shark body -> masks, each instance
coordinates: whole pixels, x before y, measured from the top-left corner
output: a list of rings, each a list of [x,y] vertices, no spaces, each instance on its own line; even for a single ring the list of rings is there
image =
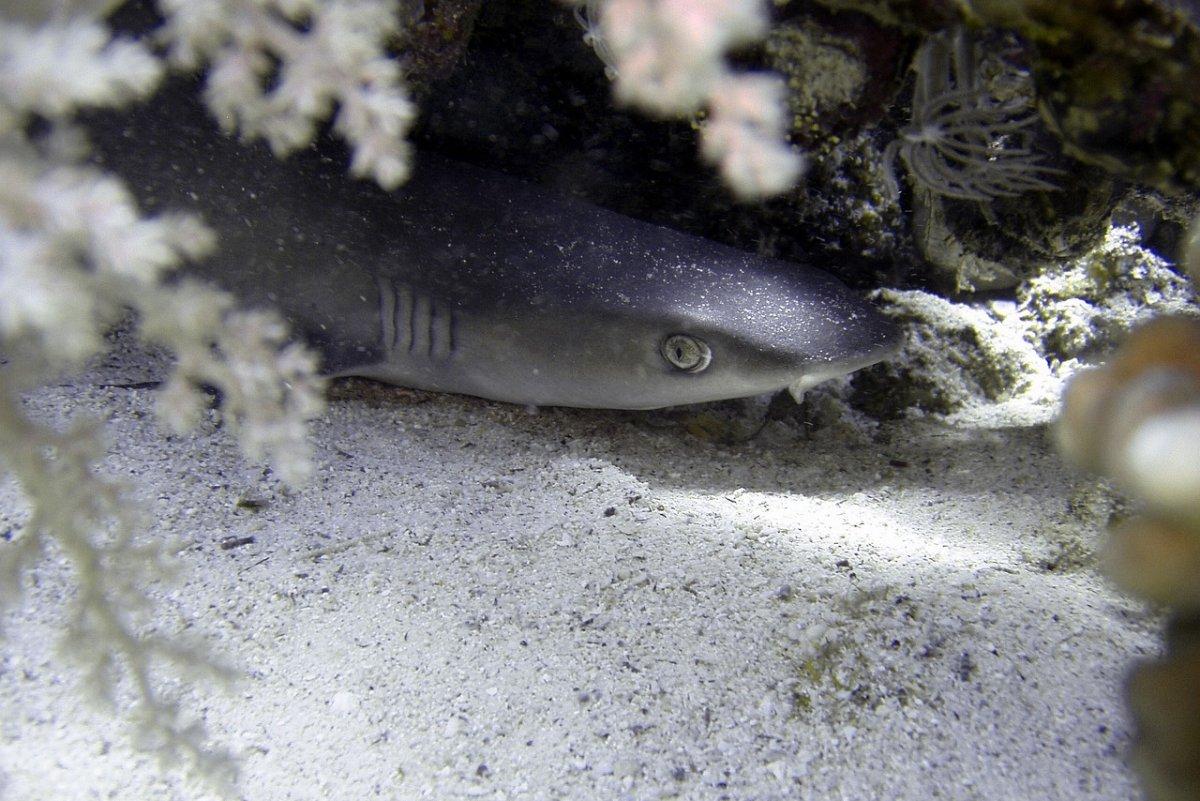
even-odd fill
[[[883,359],[897,348],[898,329],[832,277],[812,267],[768,259],[560,196],[501,174],[421,154],[411,181],[393,193],[346,177],[343,163],[309,151],[280,162],[262,145],[245,145],[221,134],[190,92],[174,87],[135,111],[98,118],[90,127],[99,162],[124,177],[141,203],[151,211],[196,209],[219,234],[219,249],[197,271],[249,303],[278,308],[301,335],[322,353],[325,371],[334,376],[358,375],[421,389],[461,393],[522,404],[641,409],[756,395],[791,387],[795,391]]]

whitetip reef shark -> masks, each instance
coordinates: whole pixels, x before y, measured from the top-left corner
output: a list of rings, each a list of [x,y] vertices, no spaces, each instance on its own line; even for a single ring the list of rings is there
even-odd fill
[[[219,234],[219,250],[195,270],[251,305],[273,305],[323,357],[323,369],[332,376],[363,376],[419,389],[460,393],[521,404],[627,409],[645,409],[750,396],[790,389],[794,395],[819,382],[883,360],[898,348],[898,328],[831,276],[814,268],[759,256],[625,216],[483,169],[419,153],[413,177],[397,191],[386,192],[366,181],[348,179],[343,162],[309,151],[279,162],[263,144],[246,145],[220,133],[198,102],[194,85],[172,84],[145,107],[96,117],[89,126],[98,163],[122,176],[148,211],[196,209]]]

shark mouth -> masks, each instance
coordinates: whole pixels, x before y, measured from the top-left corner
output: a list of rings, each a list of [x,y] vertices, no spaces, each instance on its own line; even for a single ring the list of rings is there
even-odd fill
[[[828,380],[842,376],[879,362],[896,355],[900,351],[901,343],[897,341],[857,358],[845,360],[834,363],[814,363],[797,379],[788,385],[787,389],[797,403],[802,401],[804,393],[809,389]]]

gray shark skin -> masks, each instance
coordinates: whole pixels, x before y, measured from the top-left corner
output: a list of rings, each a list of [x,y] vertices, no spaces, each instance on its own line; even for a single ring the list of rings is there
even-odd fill
[[[96,116],[89,125],[97,162],[122,176],[148,211],[196,209],[219,234],[219,251],[195,270],[251,305],[274,305],[322,356],[327,374],[363,376],[414,388],[460,393],[522,404],[629,409],[645,409],[749,396],[790,388],[796,391],[883,359],[897,349],[898,329],[832,277],[816,269],[757,256],[559,196],[500,174],[420,154],[412,180],[392,194],[346,176],[344,162],[309,150],[281,163],[262,145],[245,145],[221,134],[197,101],[195,86],[174,83],[149,104],[120,114]],[[675,347],[697,342],[704,359]]]

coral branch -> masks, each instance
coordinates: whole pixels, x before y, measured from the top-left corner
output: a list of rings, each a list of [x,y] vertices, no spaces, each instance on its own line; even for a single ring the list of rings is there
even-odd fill
[[[166,694],[154,677],[155,668],[171,666],[174,672],[199,673],[227,681],[233,672],[216,665],[206,654],[156,633],[141,633],[152,605],[144,588],[170,573],[172,552],[161,542],[138,543],[134,536],[139,523],[134,504],[119,484],[102,477],[96,468],[104,453],[100,427],[80,423],[61,433],[26,418],[9,375],[0,376],[0,457],[21,485],[29,501],[32,512],[19,537],[0,553],[0,588],[8,601],[19,591],[21,576],[50,548],[65,555],[75,574],[77,593],[64,637],[65,650],[81,668],[89,693],[116,708],[129,707],[139,741],[169,762],[183,761],[222,789],[231,786],[236,766],[229,754],[211,744],[204,729],[187,718],[179,702]]]
[[[187,281],[166,281],[183,262],[203,256],[215,246],[213,234],[197,219],[181,214],[144,218],[122,181],[84,164],[86,140],[70,119],[82,107],[118,105],[154,90],[164,67],[143,45],[118,39],[92,17],[49,15],[20,24],[0,17],[0,365],[0,465],[12,473],[29,501],[30,517],[19,536],[0,549],[0,600],[14,601],[32,565],[52,552],[64,555],[74,572],[77,590],[64,636],[65,650],[82,669],[87,686],[134,721],[139,743],[171,762],[182,761],[222,788],[230,788],[234,763],[164,689],[158,673],[229,676],[202,652],[147,626],[153,609],[146,588],[170,572],[172,553],[165,543],[138,541],[139,518],[133,499],[98,470],[105,451],[101,427],[81,422],[62,432],[28,418],[19,396],[104,351],[104,333],[132,310],[140,336],[173,349],[179,361],[158,406],[165,420],[178,429],[195,420],[208,385],[222,392],[225,412],[249,457],[269,460],[283,481],[301,483],[311,471],[304,423],[321,409],[322,387],[312,355],[287,341],[286,327],[274,314],[237,312],[230,296]],[[404,127],[393,119],[404,112],[372,95],[352,134],[365,138],[370,127],[379,124],[381,135],[399,137]],[[377,142],[360,169],[382,171],[393,180],[401,173],[395,150]],[[376,68],[371,74],[386,82],[396,76]],[[347,39],[332,33],[330,47]]]
[[[741,198],[754,199],[778,194],[792,188],[805,170],[804,158],[787,144],[782,82],[774,75],[735,73],[724,60],[729,49],[758,41],[766,32],[769,20],[759,0],[589,0],[576,3],[586,6],[586,15],[579,15],[587,31],[586,39],[608,65],[616,99],[661,116],[689,115],[706,110],[710,116],[703,129],[701,151],[704,159],[718,166],[727,185]]]
[[[167,21],[160,33],[175,64],[192,69],[211,63],[204,97],[223,128],[229,132],[238,131],[247,138],[265,138],[277,155],[283,156],[313,142],[319,124],[337,108],[333,129],[353,147],[351,173],[372,178],[384,188],[395,188],[408,177],[411,153],[405,138],[417,114],[402,84],[399,64],[387,55],[386,46],[400,31],[396,3],[385,0],[263,0],[158,0]]]

